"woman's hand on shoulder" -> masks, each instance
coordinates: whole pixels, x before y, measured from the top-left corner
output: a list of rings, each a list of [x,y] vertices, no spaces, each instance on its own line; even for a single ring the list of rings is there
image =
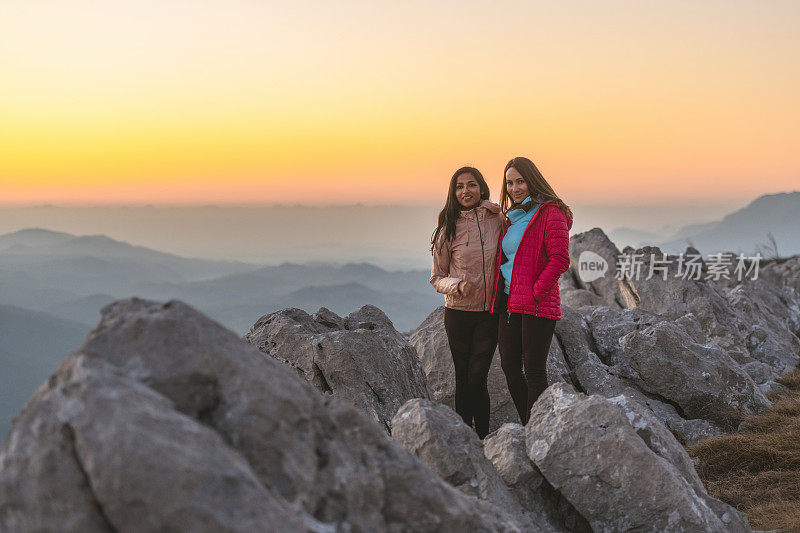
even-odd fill
[[[480,205],[488,210],[493,213],[499,213],[500,211],[500,207],[498,204],[494,203],[487,199],[482,201]]]

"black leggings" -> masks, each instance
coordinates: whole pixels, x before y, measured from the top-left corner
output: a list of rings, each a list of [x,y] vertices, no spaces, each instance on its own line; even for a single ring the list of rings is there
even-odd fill
[[[505,310],[507,296],[502,292],[499,308],[504,310],[499,315],[498,341],[502,368],[506,377],[509,391],[523,425],[527,424],[531,408],[539,396],[547,387],[546,362],[556,323],[556,320],[519,313],[508,314]]]
[[[477,434],[482,439],[488,434],[489,426],[490,402],[487,384],[488,373],[497,344],[497,315],[486,311],[467,311],[445,308],[444,323],[454,364],[456,380],[455,405],[456,411],[470,428],[474,425]]]

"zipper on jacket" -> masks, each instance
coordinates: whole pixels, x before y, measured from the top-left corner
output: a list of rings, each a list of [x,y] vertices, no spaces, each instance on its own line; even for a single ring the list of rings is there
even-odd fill
[[[477,211],[477,207],[475,207],[474,210],[476,218],[476,223],[479,230],[479,234],[481,246],[482,258],[482,268],[483,286],[484,292],[483,308],[484,312],[486,308],[486,297],[487,289],[486,285],[485,266],[485,256],[484,241]]]
[[[467,240],[466,245],[468,248],[469,244],[470,234],[469,228],[469,224],[466,225],[467,231]]]
[[[540,214],[542,207],[548,202],[544,202],[539,206],[529,222],[527,224],[524,230],[521,238],[518,247],[522,245],[522,241],[524,240],[527,233],[536,218]],[[511,276],[512,280],[509,281],[509,289],[511,289],[511,284],[513,280],[513,273],[516,269],[518,263],[516,261],[512,267],[512,274]],[[538,304],[534,298],[535,309],[534,316],[538,316]],[[508,310],[508,302],[507,305],[507,309],[510,322],[510,310]],[[509,290],[509,300],[511,291]],[[502,237],[505,235],[501,235],[501,239]]]

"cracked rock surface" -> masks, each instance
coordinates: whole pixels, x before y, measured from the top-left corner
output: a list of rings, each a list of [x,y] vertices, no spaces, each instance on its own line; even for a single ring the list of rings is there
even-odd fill
[[[392,417],[407,400],[414,398],[430,398],[427,382],[415,350],[401,334],[396,331],[388,317],[377,307],[367,305],[343,318],[324,308],[312,315],[298,309],[286,309],[263,316],[252,326],[245,339],[267,355],[289,364],[320,391],[346,401],[360,408],[389,431]]]
[[[593,531],[709,531],[726,532],[750,530],[745,516],[732,507],[709,496],[699,479],[686,452],[665,427],[645,409],[623,395],[613,398],[577,393],[567,385],[559,383],[549,387],[533,406],[530,421],[526,428],[526,446],[528,455],[542,474],[574,507],[589,523]]]
[[[350,404],[320,393],[286,365],[258,351],[231,332],[180,301],[160,303],[133,298],[104,307],[100,324],[25,406],[0,449],[0,531],[317,531],[518,531],[513,521],[489,503],[470,498],[450,486],[389,438],[382,426]]]
[[[563,294],[562,319],[556,326],[556,335],[567,369],[560,374],[581,392],[611,397],[623,394],[651,410],[685,445],[738,428],[748,415],[759,413],[771,405],[765,393],[783,388],[774,379],[797,364],[800,353],[800,294],[793,287],[797,258],[766,266],[762,278],[738,280],[710,277],[708,264],[700,262],[700,280],[681,277],[677,256],[668,256],[668,265],[648,279],[650,260],[656,265],[665,258],[657,247],[626,249],[624,255],[642,263],[641,275],[616,279],[616,261],[620,253],[599,227],[570,237],[572,264],[560,281]],[[589,283],[580,280],[576,259],[589,251],[609,263],[609,273]],[[697,250],[688,248],[686,254],[698,254]],[[732,267],[724,274],[733,278]]]

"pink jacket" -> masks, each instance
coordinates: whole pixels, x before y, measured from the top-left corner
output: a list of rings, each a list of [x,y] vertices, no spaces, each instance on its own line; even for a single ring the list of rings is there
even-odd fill
[[[485,199],[476,209],[461,211],[456,224],[456,232],[454,238],[445,242],[442,231],[435,244],[430,282],[437,291],[444,294],[445,306],[452,309],[475,311],[487,311],[491,309],[492,290],[495,277],[495,261],[498,240],[502,224],[499,206]]]
[[[557,320],[561,319],[561,307],[558,280],[561,274],[567,270],[570,263],[569,248],[569,230],[572,226],[572,218],[566,216],[555,203],[545,202],[534,214],[526,228],[514,259],[508,304],[508,311],[528,314]],[[497,254],[495,264],[495,276],[492,293],[491,308],[496,311],[506,311],[495,307],[499,290],[503,290],[503,285],[499,283],[502,252],[502,239],[508,227],[508,222],[503,228],[498,239]]]

